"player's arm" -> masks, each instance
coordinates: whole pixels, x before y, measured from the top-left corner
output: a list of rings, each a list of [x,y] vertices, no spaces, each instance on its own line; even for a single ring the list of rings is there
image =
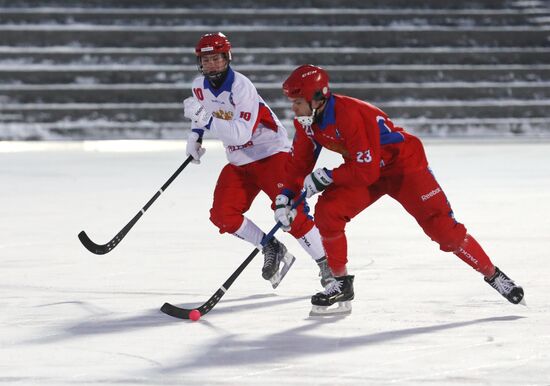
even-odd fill
[[[184,116],[191,120],[191,132],[197,134],[201,139],[205,129],[209,129],[212,119],[212,113],[203,105],[204,95],[202,88],[202,78],[196,78],[193,82],[191,91],[193,95],[187,98],[183,101],[184,107]]]
[[[291,155],[286,166],[286,174],[287,178],[286,187],[297,194],[302,188],[304,177],[312,171],[319,156],[322,147],[305,133],[305,129],[294,119],[295,133],[292,145]]]
[[[206,124],[198,122],[202,120],[206,121],[208,114],[200,102],[194,97],[187,98],[184,102],[185,116],[191,119],[191,130],[188,135],[186,147],[186,155],[193,158],[192,162],[195,163],[200,164],[200,159],[204,154],[206,150],[202,146],[202,139]],[[198,116],[197,113],[203,115],[202,117]]]
[[[303,186],[304,177],[311,172],[316,162],[322,147],[311,138],[307,136],[302,126],[294,119],[295,133],[291,152],[285,167],[285,178],[284,185],[279,194],[275,200],[275,220],[281,223],[283,230],[288,231],[292,222],[296,215],[296,209],[291,209],[294,199],[300,195],[300,191]]]

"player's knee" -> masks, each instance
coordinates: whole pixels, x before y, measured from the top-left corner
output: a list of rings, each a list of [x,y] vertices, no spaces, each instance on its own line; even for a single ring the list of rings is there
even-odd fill
[[[242,223],[243,219],[242,214],[230,214],[215,210],[213,207],[210,211],[210,221],[218,228],[220,233],[234,233],[238,230]]]
[[[315,222],[322,236],[330,235],[331,236],[339,233],[344,229],[346,224],[350,219],[346,217],[334,206],[328,205],[318,202],[315,209]]]
[[[457,222],[452,217],[442,216],[435,216],[422,225],[425,232],[433,241],[438,243],[442,251],[449,252],[456,251],[462,243],[467,233],[465,226],[462,224]]]

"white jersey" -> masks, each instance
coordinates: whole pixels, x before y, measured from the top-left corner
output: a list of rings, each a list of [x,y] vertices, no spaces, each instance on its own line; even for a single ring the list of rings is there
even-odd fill
[[[229,67],[227,77],[219,89],[214,89],[204,76],[197,77],[192,84],[192,92],[196,99],[212,114],[213,118],[207,129],[216,137],[222,141],[225,148],[228,160],[232,165],[244,165],[268,157],[279,152],[289,152],[291,146],[286,129],[263,100],[250,80],[239,72],[234,71]],[[199,129],[196,123],[192,123],[192,129]]]

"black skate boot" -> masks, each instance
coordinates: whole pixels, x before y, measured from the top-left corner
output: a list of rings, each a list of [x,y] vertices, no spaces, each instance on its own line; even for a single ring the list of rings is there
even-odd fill
[[[286,247],[275,238],[273,238],[263,247],[262,252],[264,255],[264,264],[262,268],[262,277],[271,282],[273,288],[277,287],[295,261],[295,257],[288,252]],[[280,264],[283,263],[283,267],[279,270]]]
[[[323,292],[319,292],[311,297],[312,309],[309,316],[343,314],[347,314],[351,313],[351,302],[354,298],[354,292],[353,285],[354,275],[346,275],[348,276],[335,277],[335,280],[329,283]],[[338,308],[330,308],[330,307],[338,302]]]
[[[495,267],[495,273],[491,278],[485,277],[484,280],[488,283],[510,302],[514,304],[520,303],[525,304],[523,300],[524,294],[523,288],[515,284],[513,280],[512,280],[497,267]]]
[[[332,272],[328,264],[326,257],[323,257],[315,262],[318,264],[320,270],[319,275],[321,284],[323,288],[327,287],[328,284],[336,280],[334,277]]]

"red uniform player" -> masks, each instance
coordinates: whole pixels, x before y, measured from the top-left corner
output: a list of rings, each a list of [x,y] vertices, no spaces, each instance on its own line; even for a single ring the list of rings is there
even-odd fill
[[[476,240],[467,231],[464,225],[456,221],[445,194],[429,168],[422,143],[418,138],[395,126],[383,111],[371,104],[351,97],[330,93],[328,75],[324,69],[310,65],[303,65],[294,70],[283,85],[284,94],[290,99],[295,116],[294,123],[296,129],[291,160],[288,166],[289,181],[282,195],[292,198],[301,187],[292,181],[303,179],[308,198],[322,191],[314,210],[315,222],[321,234],[329,265],[336,279],[321,292],[311,297],[315,312],[327,312],[329,306],[337,302],[349,307],[349,301],[354,298],[353,277],[347,273],[347,243],[344,226],[353,218],[384,195],[388,195],[398,201],[415,219],[429,237],[439,244],[441,250],[453,253],[484,276],[485,280],[509,301],[516,304],[523,300],[523,290],[493,264]],[[342,155],[344,162],[339,166],[331,170],[324,168],[313,170],[321,148],[326,148]],[[288,207],[275,210],[276,219],[286,224],[293,219],[287,217]]]

